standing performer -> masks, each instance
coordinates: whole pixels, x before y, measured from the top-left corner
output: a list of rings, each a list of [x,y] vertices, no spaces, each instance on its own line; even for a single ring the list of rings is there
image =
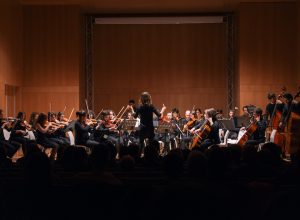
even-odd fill
[[[279,111],[281,114],[284,106],[284,104],[279,100],[277,100],[277,98],[275,94],[273,93],[269,93],[268,96],[269,103],[267,105],[265,110],[265,114],[266,120],[271,120],[273,115],[274,115],[276,111]],[[275,108],[276,106],[276,110]]]
[[[155,134],[154,135],[153,116],[153,112],[158,118],[162,118],[161,117],[166,108],[163,104],[163,106],[160,113],[152,104],[151,95],[147,92],[143,92],[141,95],[140,100],[141,104],[137,109],[137,110],[134,115],[135,119],[136,118],[140,115],[140,149],[142,153],[142,151],[144,147],[144,141],[147,137],[151,143],[152,140],[153,141]]]

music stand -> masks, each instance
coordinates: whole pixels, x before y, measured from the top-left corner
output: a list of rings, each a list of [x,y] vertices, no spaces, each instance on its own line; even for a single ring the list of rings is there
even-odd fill
[[[231,119],[227,120],[229,119],[222,119],[218,120],[222,125],[224,129],[228,130],[232,130],[231,131],[235,129],[236,128],[234,122],[235,121]]]
[[[156,131],[158,132],[156,133],[162,134],[167,133],[171,133],[173,130],[172,124],[170,122],[166,122],[162,121],[164,122],[159,123]]]
[[[237,126],[238,128],[243,127],[247,127],[251,124],[250,119],[248,116],[239,116],[241,117],[237,117]]]
[[[136,130],[135,124],[136,126],[137,120],[135,119],[125,119],[127,120],[123,120],[122,125],[122,130],[124,130],[130,132],[134,130]]]

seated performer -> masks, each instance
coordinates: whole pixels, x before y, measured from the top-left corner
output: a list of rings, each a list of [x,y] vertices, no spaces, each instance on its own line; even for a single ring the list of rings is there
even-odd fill
[[[4,134],[4,129],[5,129],[9,132],[11,131],[12,127],[13,120],[5,119],[3,117],[3,111],[4,110],[0,109],[0,146],[5,148],[7,152],[7,156],[11,158],[17,151],[21,146],[21,144],[17,142],[9,140],[6,140]]]
[[[30,140],[27,138],[25,137],[28,135],[28,131],[26,131],[31,129],[31,127],[27,121],[26,120],[26,116],[25,112],[19,112],[17,116],[17,120],[13,127],[11,131],[10,140],[10,141],[14,141],[19,143],[22,144],[22,149],[25,156],[29,145],[32,145],[36,142],[32,140]]]
[[[109,141],[113,143],[116,146],[117,150],[118,150],[120,142],[119,140],[119,136],[118,125],[115,123],[111,123],[113,122],[112,115],[112,111],[104,111],[103,114],[103,120],[96,128],[95,135],[94,133],[95,140],[100,141],[98,142],[105,141]]]
[[[253,145],[257,145],[265,142],[265,133],[267,125],[267,124],[266,120],[263,119],[262,114],[262,109],[260,108],[255,108],[253,114],[253,118],[252,123],[257,123],[257,128],[253,133],[251,137],[245,144],[246,145],[248,144]],[[248,130],[244,127],[242,127],[241,130]]]
[[[36,132],[37,143],[41,145],[45,148],[52,148],[50,159],[52,159],[54,160],[58,149],[60,146],[60,141],[57,139],[53,137],[51,137],[51,135],[57,128],[56,126],[52,125],[52,123],[48,121],[47,116],[45,113],[40,113],[37,120],[35,124],[35,128]]]
[[[90,148],[94,148],[95,146],[99,145],[99,142],[90,139],[89,131],[90,132],[92,132],[92,126],[93,122],[86,122],[87,117],[87,113],[84,111],[80,111],[75,114],[79,117],[78,118],[74,125],[75,137],[75,145],[83,145]]]
[[[229,120],[233,120],[235,128],[235,129],[228,131],[230,132],[228,138],[231,139],[237,139],[238,137],[238,135],[240,128],[237,127],[237,117],[235,115],[235,110],[231,109],[229,112]]]
[[[207,121],[209,121],[210,131],[207,137],[204,137],[204,139],[200,140],[200,147],[203,151],[213,144],[220,144],[220,140],[219,133],[220,126],[218,121],[216,117],[217,116],[217,112],[215,109],[211,108],[210,109],[206,109],[204,114],[205,120],[205,122],[196,126],[192,132],[199,134],[203,128],[204,123]]]
[[[70,141],[69,140],[66,136],[66,130],[67,126],[65,123],[61,123],[56,117],[56,114],[52,112],[49,112],[48,115],[48,121],[51,122],[52,125],[56,127],[55,131],[54,131],[50,134],[48,134],[49,137],[54,138],[55,138],[55,141],[60,145],[68,146],[70,145]]]

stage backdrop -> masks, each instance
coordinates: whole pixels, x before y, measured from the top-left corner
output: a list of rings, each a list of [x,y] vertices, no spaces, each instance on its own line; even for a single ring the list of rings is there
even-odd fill
[[[226,27],[224,22],[214,24],[153,24],[141,25],[133,24],[113,25],[102,24],[94,25],[93,40],[93,58],[94,100],[95,112],[101,109],[111,108],[117,111],[132,98],[138,101],[141,92],[148,91],[152,94],[153,103],[159,108],[165,103],[169,112],[174,107],[178,107],[182,113],[187,109],[191,109],[194,105],[203,109],[211,107],[226,110],[227,103],[226,34]]]

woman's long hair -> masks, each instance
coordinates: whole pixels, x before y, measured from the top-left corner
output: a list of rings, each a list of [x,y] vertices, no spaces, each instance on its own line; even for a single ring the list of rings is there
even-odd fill
[[[152,104],[151,95],[147,92],[143,92],[141,95],[140,100],[142,105],[148,105]]]
[[[47,116],[45,113],[40,113],[37,119],[36,124],[38,123],[42,126],[44,126],[45,122],[46,122],[48,117]]]

